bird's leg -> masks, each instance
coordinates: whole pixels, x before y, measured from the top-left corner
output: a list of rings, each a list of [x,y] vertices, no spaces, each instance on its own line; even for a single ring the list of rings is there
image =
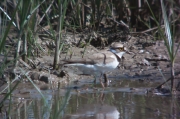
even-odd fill
[[[104,88],[104,83],[103,85],[102,78],[103,74],[101,74],[99,80],[103,88]]]
[[[108,81],[106,74],[103,74],[104,78],[104,83],[107,83]]]
[[[109,85],[109,81],[106,75],[107,74],[103,74],[105,84],[108,86]]]
[[[94,74],[94,81],[93,81],[95,85],[96,83],[96,76]]]

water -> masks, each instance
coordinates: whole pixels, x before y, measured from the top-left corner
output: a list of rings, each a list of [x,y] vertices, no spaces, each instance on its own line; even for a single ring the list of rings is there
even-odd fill
[[[173,111],[175,109],[177,114],[177,118],[180,118],[179,107],[179,101],[172,101],[172,97],[158,96],[138,95],[137,94],[121,92],[116,92],[112,93],[98,93],[100,94],[95,93],[91,94],[87,94],[73,95],[70,101],[69,100],[69,104],[65,110],[65,114],[63,115],[63,119],[157,119],[161,118],[166,119],[171,118],[175,115]]]
[[[146,90],[156,84],[157,86],[157,82],[153,84],[154,83],[145,82],[141,83],[136,81],[125,80],[120,82],[118,81],[110,86],[103,90],[100,85],[85,84],[75,88],[75,86],[66,86],[58,90],[51,90],[53,89],[43,90],[42,92],[45,98],[43,100],[40,94],[34,89],[31,90],[30,93],[24,92],[22,96],[13,94],[10,103],[8,99],[4,104],[4,105],[1,111],[0,117],[3,119],[7,118],[8,116],[13,119],[61,119],[59,118],[66,119],[176,119],[180,118],[180,102],[178,97],[166,96],[160,96],[147,93],[146,94]]]

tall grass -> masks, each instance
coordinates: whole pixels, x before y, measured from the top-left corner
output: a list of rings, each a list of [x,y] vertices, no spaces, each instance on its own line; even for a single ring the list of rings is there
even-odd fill
[[[30,26],[28,26],[29,21],[31,17],[38,8],[40,4],[36,1],[30,0],[26,1],[20,0],[14,0],[13,3],[13,10],[11,9],[13,12],[12,14],[8,14],[0,5],[1,11],[3,11],[3,19],[7,19],[7,18],[11,21],[6,20],[6,22],[2,21],[4,22],[1,24],[1,28],[0,49],[0,53],[4,56],[4,60],[5,59],[7,59],[7,55],[5,54],[12,55],[14,54],[7,54],[9,53],[7,47],[5,47],[6,43],[6,39],[7,39],[11,29],[12,25],[14,25],[14,26],[18,32],[18,37],[17,48],[16,57],[11,61],[7,65],[6,60],[3,61],[5,62],[1,62],[0,74],[1,76],[4,75],[4,72],[9,65],[11,64],[12,69],[13,68],[12,66],[13,62],[18,60],[19,57],[23,56],[23,59],[25,59],[27,54],[27,43],[28,29],[30,29]],[[11,77],[6,76],[6,80],[8,84],[0,93],[4,93],[4,92],[8,87],[8,92],[6,92],[6,94],[0,102],[0,106],[2,109],[3,105],[4,101],[6,101],[9,97],[9,108],[7,112],[7,114],[10,114],[11,104],[11,95],[21,81],[20,79],[19,81],[19,76],[15,76],[15,78]],[[23,52],[25,53],[19,54],[20,50],[20,49],[20,47],[23,47]],[[21,41],[23,40],[23,45],[21,45]],[[14,50],[12,46],[11,50]],[[44,2],[46,0],[42,1]],[[4,29],[6,30],[1,30]],[[8,74],[10,73],[9,71]],[[7,7],[6,5],[5,7]],[[31,25],[32,27],[32,24]]]
[[[54,59],[54,63],[53,65],[54,69],[57,69],[59,62],[59,55],[62,48],[64,44],[62,41],[62,30],[64,26],[64,21],[67,8],[69,1],[70,0],[58,0],[57,2],[58,6],[59,16],[58,27],[58,29],[57,33],[58,31],[58,36],[55,40],[56,47],[55,50]]]
[[[155,21],[158,26],[158,30],[161,38],[164,40],[166,48],[168,52],[169,57],[171,66],[171,89],[172,93],[175,93],[176,91],[175,78],[175,72],[174,65],[178,49],[179,49],[180,43],[178,45],[175,50],[174,44],[175,46],[175,42],[172,31],[175,32],[174,30],[175,28],[175,24],[171,25],[169,19],[168,21],[167,12],[166,14],[167,10],[165,7],[163,0],[160,0],[161,4],[162,13],[162,17],[164,22],[165,28],[163,31],[163,27],[162,29],[161,25],[157,20],[154,14],[151,9],[149,3],[146,1]],[[169,2],[171,5],[171,6],[173,10],[173,5],[174,3],[169,1]],[[173,15],[172,17],[172,22],[175,19]]]
[[[3,46],[5,46],[5,42],[9,32],[12,25],[13,23],[15,27],[17,25],[13,22],[14,20],[14,18],[16,14],[16,12],[18,9],[18,7],[15,7],[13,14],[12,12],[12,17],[9,17],[9,16],[6,11],[1,8],[1,9],[3,12],[5,16],[3,17],[8,17],[10,20],[11,21],[7,24],[7,21],[6,22],[2,22],[5,24],[0,24],[1,26],[1,34],[0,35],[1,35],[0,42],[0,53],[2,53],[2,51],[3,51],[5,47]],[[19,2],[16,4],[18,5],[21,3]],[[5,28],[7,30],[2,30],[3,29]],[[6,23],[7,25],[6,27]]]
[[[174,36],[171,31],[173,31],[170,26],[169,21],[167,17],[165,6],[163,0],[161,0],[161,4],[163,17],[165,26],[165,31],[166,37],[164,37],[165,45],[167,49],[171,64],[171,90],[173,94],[176,90],[175,76],[174,65],[178,49],[179,49],[180,43],[178,45],[176,49],[175,50],[174,44],[175,46],[175,42],[174,37],[171,36]],[[172,9],[174,5],[173,6],[173,2],[170,2]],[[174,27],[173,29],[175,29],[175,26],[176,25],[171,26]],[[174,15],[171,17],[174,18]]]
[[[51,113],[50,119],[55,119],[60,118],[64,116],[64,111],[68,104],[70,99],[71,99],[71,89],[69,88],[65,94],[65,95],[66,96],[62,97],[58,94],[60,94],[59,91],[57,95],[55,95],[54,99],[54,103],[53,101],[54,105]]]
[[[30,0],[26,1],[22,0],[13,0],[13,13],[8,15],[5,10],[1,7],[0,7],[6,17],[10,19],[10,21],[3,24],[0,24],[7,28],[6,29],[5,31],[1,31],[0,48],[0,52],[2,53],[7,50],[5,46],[6,40],[10,32],[12,25],[16,28],[18,36],[18,41],[14,43],[16,43],[17,44],[15,56],[14,60],[10,63],[12,63],[16,60],[16,65],[14,66],[18,66],[18,59],[22,57],[23,60],[26,61],[28,53],[29,52],[34,48],[34,45],[36,48],[36,42],[37,42],[39,26],[41,21],[39,20],[42,20],[38,18],[39,12],[39,10],[41,6],[46,0]],[[59,12],[60,19],[59,20],[58,38],[56,39],[56,35],[54,35],[54,39],[55,39],[59,42],[56,42],[57,45],[56,45],[58,53],[55,54],[56,58],[59,58],[60,50],[61,50],[63,46],[62,40],[62,30],[64,26],[64,24],[63,26],[66,11],[68,2],[67,0],[58,0]],[[3,90],[4,91],[8,88],[10,89],[9,90],[0,103],[0,107],[2,107],[4,102],[7,98],[11,96],[11,94],[16,88],[21,81],[21,80],[18,81],[17,82],[18,78],[14,78],[16,79],[11,80],[10,78],[8,87]],[[21,70],[21,73],[27,77],[27,78],[39,93],[40,93],[45,101],[44,97],[45,98],[40,90],[28,76],[24,71],[25,70]],[[1,64],[1,69],[0,74],[2,75],[8,64],[3,63],[5,64]],[[11,107],[9,106],[8,113],[9,115]],[[16,81],[15,85],[13,87],[12,84],[13,82]],[[44,16],[47,16],[46,12]],[[56,61],[59,61],[59,59],[56,59]],[[48,11],[47,7],[45,9]],[[4,93],[2,92],[0,92],[0,93]],[[8,103],[11,104],[11,103],[12,102]]]
[[[8,35],[10,31],[10,29],[13,23],[15,27],[16,26],[14,22],[13,22],[16,12],[18,9],[18,7],[15,8],[13,14],[12,12],[12,17],[8,17],[10,16],[8,15],[6,10],[1,7],[1,11],[3,11],[4,15],[3,19],[3,23],[0,24],[1,26],[0,25],[1,32],[0,37],[1,35],[0,42],[0,52],[2,56],[3,54],[4,58],[5,59],[7,59],[7,55],[8,51],[6,50],[9,50],[5,48],[5,42]],[[10,79],[6,79],[8,83],[8,85],[3,91],[7,88],[8,88],[8,92],[7,93],[1,101],[0,103],[0,107],[2,107],[5,100],[9,98],[10,95],[11,97],[11,94],[16,88],[19,83],[20,82],[15,83],[15,84],[13,87],[12,84],[16,79],[16,77],[12,82]],[[3,61],[5,62],[1,62],[0,67],[0,76],[4,75],[4,71],[8,66],[9,64],[4,63],[6,62],[6,60]],[[7,17],[10,21],[8,24]],[[18,5],[21,3],[19,2],[16,4]],[[0,92],[1,94],[2,92],[2,91]],[[4,29],[6,30],[3,30]]]
[[[36,20],[31,19],[32,16],[35,15],[36,17],[37,10],[38,10],[40,6],[45,0],[42,1],[42,2],[34,0],[22,1],[24,0],[19,0],[20,4],[18,6],[18,12],[17,10],[15,21],[17,25],[17,27],[16,27],[18,31],[18,39],[16,53],[16,58],[19,57],[20,50],[21,46],[23,50],[22,52],[23,56],[22,58],[25,62],[26,61],[28,48],[27,43],[28,45],[28,40],[31,40],[27,38],[32,38],[27,36],[29,36],[29,32],[27,31],[32,30],[33,33],[35,33],[37,28],[36,29],[38,21]],[[14,6],[16,6],[16,2],[15,1],[13,2]],[[23,42],[23,45],[21,45],[21,42]],[[17,66],[17,61],[16,64]],[[31,23],[30,21],[31,20]]]

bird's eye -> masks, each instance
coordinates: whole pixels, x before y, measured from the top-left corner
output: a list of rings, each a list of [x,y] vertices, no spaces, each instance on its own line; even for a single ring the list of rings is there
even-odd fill
[[[120,47],[119,49],[120,51],[124,51],[124,47]]]

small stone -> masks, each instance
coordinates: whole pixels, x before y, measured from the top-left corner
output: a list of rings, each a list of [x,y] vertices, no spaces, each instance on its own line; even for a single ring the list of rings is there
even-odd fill
[[[36,72],[33,72],[30,77],[32,80],[39,80],[39,78],[40,74]]]
[[[145,50],[140,50],[139,52],[140,54],[145,52],[143,51]]]
[[[42,75],[39,80],[45,82],[45,83],[49,83],[49,79],[48,76]]]
[[[143,64],[147,66],[150,66],[149,60],[148,62],[146,59],[143,59]]]
[[[131,65],[131,68],[137,68],[137,66],[138,65],[135,64]]]
[[[66,72],[62,70],[59,74],[58,77],[62,77],[62,78],[67,75],[67,72]]]

